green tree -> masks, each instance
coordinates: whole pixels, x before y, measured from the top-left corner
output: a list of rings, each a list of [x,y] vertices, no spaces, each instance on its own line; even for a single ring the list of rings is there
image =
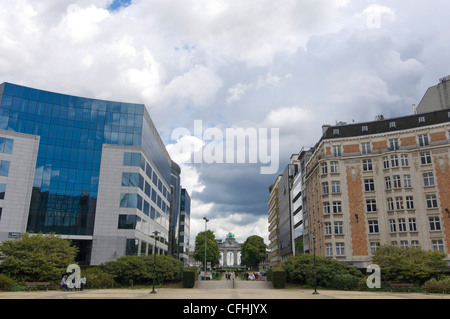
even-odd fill
[[[241,263],[253,269],[258,269],[259,264],[267,259],[267,254],[266,250],[267,246],[264,242],[263,238],[256,235],[248,237],[241,247]]]
[[[215,236],[213,232],[207,229],[206,234],[206,261],[211,263],[212,267],[219,264],[220,255],[220,251]],[[205,232],[200,232],[196,237],[195,244],[194,259],[203,263],[202,270],[206,266],[204,265],[205,257]]]
[[[388,281],[395,281],[417,283],[421,284],[431,278],[440,276],[442,273],[441,267],[447,266],[444,259],[446,255],[437,251],[426,251],[420,248],[413,248],[405,249],[395,246],[386,245],[378,247],[374,254],[372,262],[380,266],[382,279]]]
[[[18,281],[54,281],[58,282],[66,271],[68,265],[75,263],[75,259],[78,251],[77,247],[72,246],[70,241],[59,237],[54,234],[35,234],[23,233],[17,240],[5,241],[0,244],[0,272],[8,275]]]

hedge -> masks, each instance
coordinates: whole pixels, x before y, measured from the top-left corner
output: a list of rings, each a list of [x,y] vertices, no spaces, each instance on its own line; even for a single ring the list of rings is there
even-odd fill
[[[272,283],[275,289],[278,289],[285,288],[286,282],[286,273],[284,269],[280,268],[270,268],[268,274],[268,280],[272,281]]]
[[[184,268],[183,273],[183,286],[186,288],[193,288],[197,279],[197,271],[198,271],[196,267],[187,267],[189,268]]]

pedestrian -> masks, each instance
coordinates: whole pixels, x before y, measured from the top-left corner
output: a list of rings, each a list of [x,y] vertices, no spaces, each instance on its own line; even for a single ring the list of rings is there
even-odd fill
[[[82,291],[86,284],[86,280],[85,276],[82,276],[80,280],[80,290]]]
[[[61,284],[61,289],[64,291],[68,291],[67,282],[66,284],[67,275],[64,275],[61,281],[60,286]]]

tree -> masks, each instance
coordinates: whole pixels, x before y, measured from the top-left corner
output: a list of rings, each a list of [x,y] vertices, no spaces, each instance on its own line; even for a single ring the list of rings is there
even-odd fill
[[[437,277],[442,274],[441,267],[447,266],[444,259],[446,255],[437,251],[426,251],[420,248],[411,248],[405,249],[395,246],[386,245],[378,247],[374,254],[372,262],[380,266],[383,280],[390,281],[396,281],[416,283],[423,283],[430,278]]]
[[[258,236],[254,235],[249,237],[248,237],[241,247],[241,263],[253,269],[257,269],[260,263],[267,259],[267,254],[266,250],[267,246],[264,242],[263,238]]]
[[[72,246],[70,241],[59,237],[54,234],[45,234],[40,233],[35,235],[27,233],[20,235],[19,240],[5,241],[0,244],[0,272],[4,273],[18,281],[59,281],[69,265],[74,264],[78,249],[77,247]]]
[[[216,242],[215,236],[213,232],[207,229],[206,234],[207,243],[206,248],[206,261],[211,263],[211,268],[215,265],[219,264],[220,256],[220,252],[217,241]],[[196,237],[195,244],[194,259],[203,263],[203,270],[205,267],[204,263],[205,261],[205,232],[200,232]]]

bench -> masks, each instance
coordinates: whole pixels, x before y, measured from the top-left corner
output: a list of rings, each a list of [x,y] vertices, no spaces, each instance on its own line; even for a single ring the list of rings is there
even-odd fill
[[[411,283],[392,283],[390,284],[391,292],[393,292],[395,288],[407,288],[408,290],[408,292],[410,292],[412,287],[415,285]]]
[[[428,292],[431,288],[432,289],[442,290],[442,293],[445,294],[447,293],[447,289],[450,287],[445,285],[429,284],[425,284],[423,287],[425,291],[426,294],[428,294]]]
[[[28,289],[28,291],[30,291],[32,287],[44,287],[48,292],[48,288],[50,284],[47,282],[29,282],[25,283],[25,285]]]

